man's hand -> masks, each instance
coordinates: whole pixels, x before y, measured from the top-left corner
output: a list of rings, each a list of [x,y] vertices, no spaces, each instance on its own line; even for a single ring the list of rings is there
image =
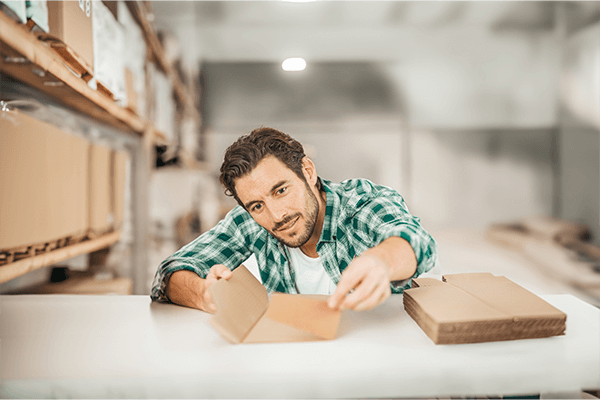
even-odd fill
[[[227,280],[231,278],[232,272],[225,265],[219,264],[215,264],[210,270],[205,279],[201,278],[194,272],[187,270],[183,270],[177,271],[171,275],[167,288],[167,297],[174,303],[185,306],[202,310],[211,313],[215,313],[216,309],[208,288],[212,284],[218,280],[223,279]]]
[[[366,254],[354,259],[350,265],[345,269],[335,291],[330,298],[328,302],[329,307],[333,309],[352,309],[356,311],[369,310],[377,306],[383,302],[391,295],[390,282],[390,271],[383,261],[377,257],[369,254]]]
[[[222,279],[229,280],[232,275],[232,271],[228,269],[225,265],[217,264],[212,267],[204,280],[202,289],[200,309],[213,314],[216,310],[216,308],[209,290],[208,291],[209,286],[216,282],[217,280]]]
[[[407,279],[413,276],[417,267],[417,260],[411,245],[405,240],[399,237],[390,237],[371,249],[367,250],[360,256],[354,259],[344,271],[335,291],[331,296],[328,302],[330,308],[337,309],[369,310],[383,303],[391,294],[390,281]]]

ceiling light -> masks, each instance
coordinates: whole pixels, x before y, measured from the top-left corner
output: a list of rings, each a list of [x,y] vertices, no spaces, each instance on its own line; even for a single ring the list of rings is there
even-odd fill
[[[282,62],[282,69],[285,71],[301,71],[305,69],[306,67],[306,61],[302,58],[288,58]]]

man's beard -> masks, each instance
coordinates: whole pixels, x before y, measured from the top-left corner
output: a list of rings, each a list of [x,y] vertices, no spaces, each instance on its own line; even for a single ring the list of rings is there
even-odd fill
[[[314,232],[318,216],[319,208],[319,202],[307,183],[305,183],[307,191],[305,197],[306,205],[304,211],[304,215],[300,212],[294,214],[286,217],[280,223],[276,224],[272,232],[273,236],[280,242],[285,245],[292,248],[297,248],[303,246],[311,237]],[[300,233],[297,237],[291,239],[287,239],[277,236],[277,229],[298,218],[303,216],[306,223],[305,231]]]

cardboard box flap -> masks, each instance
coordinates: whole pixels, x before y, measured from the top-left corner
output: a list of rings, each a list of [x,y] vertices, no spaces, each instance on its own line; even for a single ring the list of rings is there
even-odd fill
[[[431,286],[435,286],[444,285],[444,282],[434,278],[430,278],[424,277],[423,278],[419,278],[415,279],[412,280],[412,288]]]
[[[265,317],[311,333],[324,339],[334,339],[336,334],[341,314],[329,308],[326,301],[319,298],[312,298],[307,295],[301,296],[291,294],[275,293],[271,297],[270,304]]]
[[[267,310],[269,302],[267,291],[264,287],[243,265],[233,271],[232,277],[228,280],[220,280],[210,286],[210,291],[217,310],[215,314],[211,319],[211,324],[225,337],[235,343],[240,343]]]
[[[437,285],[422,287],[405,291],[405,295],[407,294],[413,298],[433,319],[441,323],[467,321],[482,321],[504,319],[510,317],[505,313],[500,311],[489,305],[465,291],[446,283],[441,283],[441,285]]]
[[[457,274],[445,275],[443,278],[446,282],[468,293],[496,309],[514,317],[538,317],[559,316],[564,315],[561,311],[552,306],[537,296],[503,276],[495,276],[487,274]]]
[[[217,310],[215,314],[211,319],[211,323],[221,334],[224,338],[233,343],[286,342],[297,341],[330,340],[335,338],[342,312],[331,310],[327,305],[328,296],[316,295],[304,295],[277,293],[272,294],[270,303],[266,290],[262,285],[243,265],[234,270],[231,279],[218,281],[210,286],[210,291]]]
[[[301,329],[267,318],[261,318],[258,322],[243,340],[244,343],[286,342],[298,342],[323,340],[323,338]]]

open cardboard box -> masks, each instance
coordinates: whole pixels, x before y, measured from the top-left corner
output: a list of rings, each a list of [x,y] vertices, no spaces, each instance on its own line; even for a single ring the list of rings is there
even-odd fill
[[[328,296],[273,293],[270,300],[265,287],[242,265],[233,271],[233,276],[228,280],[220,280],[210,286],[209,289],[217,310],[210,321],[223,337],[231,343],[292,342],[324,340],[330,340],[335,338],[342,312],[331,310],[327,304]]]
[[[403,300],[405,309],[435,344],[447,344],[470,343],[535,338],[543,338],[558,335],[564,335],[566,327],[566,315],[542,299],[503,276],[495,276],[489,273],[467,273],[463,274],[452,274],[443,276],[444,282],[431,278],[418,278],[413,281],[413,288],[405,290]]]

